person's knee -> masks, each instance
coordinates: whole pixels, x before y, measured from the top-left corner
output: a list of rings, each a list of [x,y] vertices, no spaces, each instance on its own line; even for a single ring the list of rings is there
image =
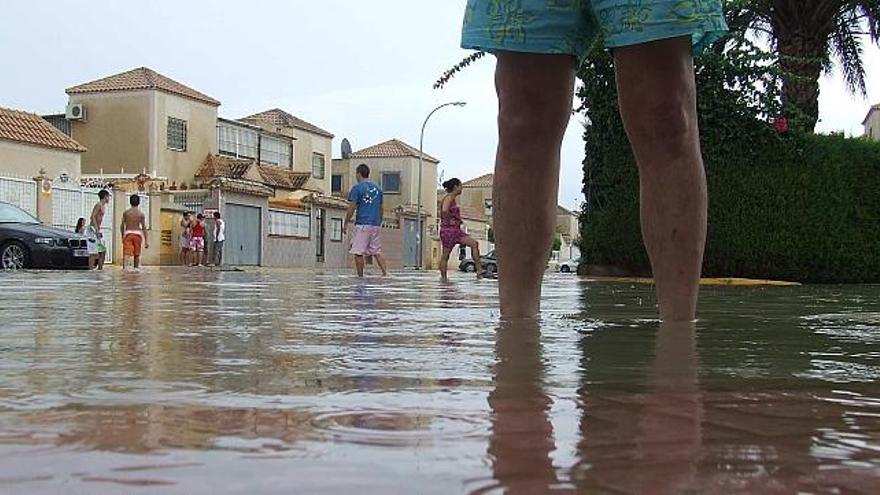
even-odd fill
[[[535,143],[554,143],[561,140],[564,134],[568,118],[568,114],[555,108],[547,100],[546,96],[538,94],[532,90],[523,90],[510,95],[501,96],[504,100],[500,106],[498,118],[498,126],[499,136],[502,144],[517,146]]]
[[[699,138],[697,120],[690,95],[685,90],[664,96],[658,95],[651,98],[646,98],[631,112],[636,113],[627,117],[627,131],[638,152],[646,153],[656,157],[678,156],[695,148],[696,142]]]

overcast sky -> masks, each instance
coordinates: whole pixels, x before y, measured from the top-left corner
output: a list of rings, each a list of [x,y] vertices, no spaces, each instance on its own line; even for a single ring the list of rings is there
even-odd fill
[[[64,88],[145,65],[222,101],[220,116],[236,118],[277,106],[336,134],[334,156],[338,155],[341,138],[348,137],[356,150],[395,137],[418,147],[420,125],[428,111],[441,102],[467,100],[468,107],[445,109],[433,117],[426,134],[425,151],[439,158],[446,177],[471,178],[492,170],[496,137],[493,81],[494,59],[487,58],[464,72],[442,91],[432,90],[432,83],[447,68],[467,54],[458,47],[461,18],[465,0],[430,0],[210,1],[152,0],[148,2],[60,0],[3,2],[4,27],[0,32],[4,73],[0,80],[0,106],[42,113],[62,112],[67,102]],[[870,103],[880,102],[880,50],[872,46],[866,51],[869,80],[868,100],[848,95],[838,77],[825,78],[822,83],[820,130],[861,134],[860,124]],[[573,119],[564,143],[560,203],[574,209],[581,203],[582,119]]]

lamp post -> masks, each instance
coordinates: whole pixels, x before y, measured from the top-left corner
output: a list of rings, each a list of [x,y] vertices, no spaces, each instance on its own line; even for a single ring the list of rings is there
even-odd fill
[[[459,101],[446,103],[438,106],[431,111],[426,118],[421,129],[419,152],[419,158],[418,179],[417,183],[418,189],[417,212],[418,220],[417,243],[417,269],[421,270],[423,265],[422,223],[421,207],[422,209],[422,179],[423,159],[424,155],[423,151],[424,137],[425,129],[431,117],[439,110],[445,107],[452,106],[463,107],[467,102]]]

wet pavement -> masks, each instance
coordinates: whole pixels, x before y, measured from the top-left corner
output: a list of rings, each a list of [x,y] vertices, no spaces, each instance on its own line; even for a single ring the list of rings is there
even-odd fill
[[[705,288],[697,326],[661,327],[655,319],[651,287],[583,282],[574,276],[548,275],[542,322],[499,327],[494,283],[457,275],[452,285],[441,285],[434,274],[402,273],[387,279],[355,279],[347,274],[284,271],[216,272],[180,269],[139,273],[0,273],[0,494],[201,493],[531,493],[876,493],[880,476],[880,286],[744,288]]]

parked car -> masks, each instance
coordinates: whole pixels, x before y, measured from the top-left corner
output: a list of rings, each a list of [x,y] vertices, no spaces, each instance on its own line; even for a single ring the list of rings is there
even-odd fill
[[[490,273],[497,273],[497,262],[495,258],[495,251],[493,250],[480,257],[480,262],[485,270]],[[459,268],[461,271],[468,272],[476,272],[476,266],[475,262],[472,258],[468,257],[461,261]]]
[[[560,262],[558,268],[559,272],[564,273],[576,273],[580,262],[580,258],[576,258],[562,262]]]
[[[0,202],[0,265],[3,269],[12,270],[31,268],[88,268],[88,249],[87,238],[72,232],[43,225],[35,218],[23,210],[9,203]]]

